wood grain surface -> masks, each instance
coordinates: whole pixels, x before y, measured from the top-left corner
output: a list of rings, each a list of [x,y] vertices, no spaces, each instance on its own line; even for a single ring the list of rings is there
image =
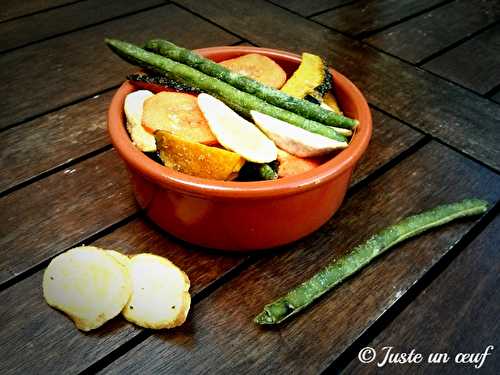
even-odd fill
[[[484,94],[500,84],[500,24],[497,25],[480,34],[468,41],[423,65],[423,67],[433,72],[463,85],[481,94]]]
[[[33,13],[40,12],[56,7],[77,2],[78,1],[72,0],[26,0],[22,1],[16,0],[4,0],[0,9],[0,22],[13,18],[25,16]]]
[[[453,261],[405,310],[392,321],[386,329],[372,341],[367,344],[379,351],[385,346],[393,346],[393,352],[408,352],[413,348],[425,358],[422,363],[403,366],[388,364],[382,368],[376,368],[376,364],[364,365],[354,359],[344,373],[361,374],[371,374],[375,371],[380,374],[392,374],[395,370],[399,374],[414,374],[418,372],[428,374],[470,374],[474,372],[485,374],[494,374],[500,366],[500,357],[497,352],[500,334],[500,304],[500,291],[498,287],[500,280],[500,254],[498,250],[498,233],[500,229],[500,217],[498,217],[464,250]],[[459,353],[483,353],[490,344],[494,346],[491,355],[485,358],[482,368],[474,368],[475,364],[455,364],[455,356]],[[450,357],[450,363],[429,364],[426,360],[430,353],[447,353]]]
[[[107,151],[93,158],[61,171],[1,198],[0,199],[0,247],[2,255],[0,259],[0,283],[6,281],[31,267],[87,238],[97,232],[129,216],[138,210],[132,194],[127,172],[123,164],[114,151]]]
[[[165,4],[160,0],[150,0],[138,2],[130,0],[120,1],[116,0],[103,2],[98,0],[87,0],[33,15],[34,16],[21,18],[0,24],[0,52],[18,47],[51,37],[55,35],[67,32],[86,26],[142,10],[157,5]]]
[[[106,131],[106,114],[113,92],[111,91],[91,98],[79,103],[45,115],[3,132],[0,138],[0,191],[3,191],[40,174],[48,171],[105,146],[109,144],[109,138]]]
[[[375,232],[405,216],[436,205],[469,197],[480,197],[492,202],[498,201],[500,194],[500,176],[433,142],[403,161],[376,180],[364,186],[349,198],[333,219],[316,232],[283,252],[264,257],[196,305],[186,327],[181,327],[176,334],[155,334],[105,368],[103,373],[194,373],[218,371],[224,373],[244,372],[259,373],[317,373],[323,370],[393,304],[473,227],[474,220],[460,221],[407,242],[379,259],[293,319],[273,329],[258,327],[252,320],[265,304],[278,297]]]
[[[366,34],[375,30],[385,27],[424,10],[445,2],[442,0],[407,0],[403,1],[397,0],[381,0],[377,1],[367,0],[361,0],[348,5],[314,17],[314,19],[321,23],[331,27],[336,30],[344,32],[351,35]]]
[[[369,43],[383,50],[416,64],[447,47],[492,24],[500,19],[500,2],[496,0],[481,0],[477,1],[463,0],[458,0],[442,6],[371,36],[365,40]]]
[[[363,92],[369,101],[377,107],[457,148],[500,171],[500,134],[497,130],[500,116],[500,106],[441,79],[436,76],[377,51],[370,47],[355,40],[343,36],[315,23],[294,15],[267,2],[256,0],[241,2],[216,0],[208,2],[200,2],[192,0],[183,0],[183,5],[226,28],[238,30],[239,35],[263,47],[272,47],[298,52],[307,51],[323,55],[331,65],[352,80]],[[235,16],[230,9],[237,6],[246,17]],[[282,26],[276,28],[276,23]]]
[[[338,7],[345,4],[352,2],[352,0],[314,0],[310,1],[294,0],[271,0],[271,2],[304,16],[308,17],[314,14]]]
[[[83,98],[90,97],[123,81],[127,73],[133,72],[135,68],[117,58],[104,44],[104,38],[109,37],[120,38],[136,43],[141,43],[150,38],[160,36],[171,39],[175,42],[190,48],[231,44],[239,39],[173,5],[166,5],[162,7],[135,14],[129,17],[104,23],[97,26],[35,44],[0,56],[0,81],[9,93],[0,103],[0,129]],[[25,87],[29,87],[30,95],[24,97]],[[192,37],[192,29],[197,29],[197,38]],[[183,27],[189,23],[189,28]]]

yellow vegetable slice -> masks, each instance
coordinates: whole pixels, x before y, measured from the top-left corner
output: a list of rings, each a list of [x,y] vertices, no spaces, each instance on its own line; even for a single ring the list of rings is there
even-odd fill
[[[246,161],[239,155],[233,152],[219,148],[207,146],[184,139],[165,131],[156,131],[155,135],[158,147],[159,155],[165,166],[180,172],[199,177],[220,180],[229,180],[237,176],[238,172]]]
[[[70,250],[54,258],[44,272],[43,281],[43,292],[45,300],[49,305],[66,313],[80,330],[87,331],[97,328],[120,313],[129,299],[132,291],[131,281],[127,267],[123,266],[101,249],[89,246],[82,246]]]
[[[256,163],[267,163],[276,160],[277,156],[277,149],[274,143],[253,124],[243,118],[221,101],[210,95],[202,93],[198,97],[198,104],[208,122],[211,130],[220,144],[226,148],[235,152],[247,160]]]
[[[307,95],[313,92],[316,87],[320,86],[325,78],[325,68],[323,60],[318,56],[308,53],[302,53],[302,59],[301,63],[290,79],[285,83],[281,89],[281,91],[291,96],[299,98],[303,98]]]
[[[150,254],[139,254],[131,258],[129,269],[133,287],[132,296],[122,312],[123,316],[129,321],[145,328],[157,329],[172,328],[183,324],[186,319],[190,306],[191,299],[189,292],[190,282],[186,274],[166,258]]]
[[[155,140],[153,135],[149,133],[142,127],[142,122],[144,102],[155,94],[147,90],[138,90],[127,95],[124,104],[124,110],[127,121],[127,129],[131,137],[133,144],[139,149],[144,152],[151,152],[156,150]]]

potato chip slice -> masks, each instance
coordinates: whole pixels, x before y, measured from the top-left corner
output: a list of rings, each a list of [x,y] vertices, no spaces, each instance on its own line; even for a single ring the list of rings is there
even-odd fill
[[[54,258],[44,272],[43,281],[43,292],[45,300],[49,305],[66,313],[74,322],[79,330],[88,331],[99,327],[107,321],[119,314],[129,299],[132,289],[128,269],[122,265],[111,256],[101,249],[90,246],[82,246],[70,250]]]
[[[145,328],[157,329],[172,328],[183,324],[186,319],[190,306],[191,299],[189,292],[190,283],[186,274],[166,258],[150,254],[141,254],[132,256],[129,267],[133,289],[131,298],[121,313],[129,321]]]

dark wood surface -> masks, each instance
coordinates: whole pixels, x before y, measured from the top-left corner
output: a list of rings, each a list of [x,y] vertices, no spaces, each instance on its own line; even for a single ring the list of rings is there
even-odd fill
[[[368,37],[365,41],[387,52],[402,58],[410,62],[417,64],[446,48],[449,48],[456,43],[461,43],[465,39],[489,26],[500,19],[500,3],[496,0],[482,0],[478,1],[458,0],[434,9],[411,19]]]
[[[388,26],[432,7],[447,2],[442,0],[408,0],[404,1],[394,0],[381,0],[377,1],[365,0],[356,1],[351,4],[314,17],[314,19],[336,30],[352,35],[362,35]]]
[[[500,348],[498,278],[500,170],[500,118],[498,42],[498,2],[487,0],[475,1],[293,1],[127,1],[51,1],[3,2],[0,12],[0,80],[4,94],[0,106],[0,296],[2,300],[0,367],[1,374],[62,373],[315,373],[341,371],[348,373],[471,373],[471,366],[389,366],[382,369],[359,363],[357,355],[362,346],[431,352],[483,351],[488,344]],[[196,247],[173,238],[145,218],[134,201],[126,169],[111,146],[106,131],[106,110],[116,87],[134,68],[118,60],[102,43],[107,35],[140,43],[156,35],[190,48],[243,43],[292,51],[318,53],[360,88],[371,105],[374,130],[370,146],[355,173],[345,201],[338,213],[318,231],[292,245],[265,253],[231,254]],[[168,257],[190,275],[193,304],[186,324],[174,330],[157,332],[142,330],[118,317],[92,333],[80,333],[69,319],[46,305],[41,294],[41,279],[48,262],[59,253],[80,244],[93,244],[127,253],[152,252]],[[491,201],[490,211],[481,218],[462,220],[397,247],[287,323],[273,329],[261,329],[250,320],[266,304],[384,226],[408,214],[471,195]],[[495,351],[477,373],[494,374],[500,365],[500,356]]]
[[[498,85],[500,78],[500,23],[483,32],[454,49],[447,52],[424,64],[424,68],[449,79],[459,83],[481,94],[485,94]]]
[[[500,296],[498,285],[500,281],[500,253],[498,249],[498,233],[500,229],[500,217],[497,217],[423,292],[399,315],[394,319],[377,338],[367,344],[377,349],[389,343],[400,351],[409,351],[411,346],[417,348],[418,352],[428,355],[433,352],[449,353],[450,357],[466,351],[477,353],[482,352],[490,345],[497,345],[500,332],[500,307],[498,303]],[[429,374],[470,374],[471,370],[467,367],[453,363],[437,366],[425,364],[418,369]],[[500,356],[492,355],[477,372],[488,374],[495,374],[500,367]],[[347,369],[346,373],[373,374],[375,365],[363,365],[354,360]],[[391,374],[395,372],[411,374],[415,373],[416,367],[411,365],[397,370],[393,364],[378,373]]]

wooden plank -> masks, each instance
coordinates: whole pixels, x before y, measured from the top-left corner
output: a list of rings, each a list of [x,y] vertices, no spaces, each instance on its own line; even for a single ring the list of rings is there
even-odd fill
[[[31,178],[105,146],[109,144],[109,138],[106,131],[106,113],[114,90],[52,113],[45,115],[3,132],[0,142],[0,191],[3,191]]]
[[[77,332],[72,325],[63,315],[55,313],[44,304],[40,293],[41,271],[0,293],[9,314],[2,322],[3,346],[0,342],[0,356],[8,359],[0,367],[1,372],[43,371],[62,372],[79,372],[137,335],[140,331],[118,319],[92,334],[84,335]],[[192,282],[194,293],[198,292],[236,266],[245,258],[238,255],[226,255],[216,252],[207,252],[173,239],[168,235],[160,231],[148,221],[137,219],[100,239],[94,244],[106,248],[120,249],[127,253],[151,251],[166,255],[187,272]],[[353,178],[354,182],[359,181],[395,157],[422,138],[421,134],[374,110],[374,132],[372,141],[365,157]],[[66,361],[47,361],[57,355]],[[28,328],[24,329],[19,326],[20,321]],[[23,303],[19,304],[19,296],[23,296]],[[13,354],[22,352],[23,356]],[[19,351],[23,347],[27,348],[23,351]]]
[[[499,103],[500,103],[500,92],[499,90],[496,94],[491,97],[491,99]]]
[[[423,67],[437,74],[459,83],[481,94],[484,94],[500,84],[500,24],[478,35],[472,39],[424,64]]]
[[[47,38],[119,16],[132,13],[153,6],[165,3],[160,0],[150,0],[138,2],[130,0],[122,1],[117,0],[104,2],[96,0],[87,0],[45,12],[7,22],[0,24],[0,52],[15,48]]]
[[[352,2],[352,0],[315,0],[311,1],[293,0],[270,0],[271,2],[288,9],[300,14],[303,16],[308,17],[312,15],[347,3]]]
[[[379,178],[360,189],[345,202],[338,214],[317,232],[283,252],[267,255],[197,304],[186,325],[174,333],[153,335],[104,369],[103,373],[198,373],[202,372],[287,373],[320,373],[416,282],[473,227],[475,220],[465,220],[451,224],[408,242],[382,257],[289,322],[270,329],[258,327],[252,320],[262,307],[314,273],[328,263],[367,238],[373,233],[407,215],[439,204],[472,196],[481,197],[493,202],[500,198],[500,176],[484,168],[439,144],[432,142]]]
[[[408,149],[424,139],[424,135],[406,126],[400,122],[388,116],[377,110],[372,109],[373,131],[371,140],[368,148],[359,165],[353,175],[353,183],[357,183],[368,176],[373,172]]]
[[[437,5],[443,2],[443,0],[408,0],[404,1],[396,0],[381,0],[377,1],[367,0],[361,0],[349,5],[324,13],[312,18],[315,20],[336,30],[353,35],[366,34],[400,21],[405,18]]]
[[[86,334],[79,332],[68,318],[52,309],[44,302],[41,289],[43,272],[41,271],[0,293],[5,308],[0,325],[3,337],[10,337],[0,343],[0,352],[2,356],[0,363],[0,373],[5,374],[34,373],[61,373],[68,374],[77,373],[85,369],[88,365],[108,354],[139,333],[141,329],[125,321],[122,317],[118,317],[107,323],[100,329]],[[190,278],[192,296],[197,294],[244,260],[246,256],[225,254],[203,251],[180,242],[161,232],[147,221],[139,218],[96,241],[93,245],[120,250],[128,254],[151,252],[167,257],[184,270]]]
[[[495,168],[500,171],[500,134],[497,130],[500,116],[500,106],[393,57],[379,52],[367,45],[346,37],[313,22],[292,14],[269,3],[257,0],[241,1],[228,1],[216,0],[208,2],[200,2],[192,0],[184,0],[183,4],[196,13],[201,14],[220,25],[231,30],[237,30],[237,34],[263,47],[272,47],[297,52],[307,51],[324,56],[330,64],[348,77],[360,88],[371,103],[398,118],[434,136]],[[246,17],[239,17],[229,10],[237,6]]]
[[[29,14],[46,10],[55,7],[75,2],[75,0],[25,0],[21,1],[15,0],[4,0],[0,9],[0,22],[13,18],[24,16]]]
[[[38,43],[0,56],[0,78],[4,91],[9,92],[0,103],[0,128],[46,112],[79,99],[91,96],[123,81],[126,74],[132,72],[135,68],[116,57],[104,44],[104,37],[116,37],[138,43],[142,43],[149,38],[162,36],[183,45],[193,48],[205,46],[231,44],[239,39],[213,25],[173,5],[166,6],[143,12],[124,18],[112,21],[87,29]],[[195,29],[197,37],[192,38]]]
[[[129,184],[129,180],[125,167],[112,149],[99,155],[0,198],[0,247],[2,255],[0,259],[0,284],[53,255],[103,229],[133,214],[137,209]]]
[[[413,63],[418,63],[426,58],[495,22],[500,19],[500,3],[496,0],[481,0],[472,2],[468,0],[457,0],[376,34],[366,39],[367,42],[383,50]]]
[[[365,374],[384,373],[413,374],[417,372],[428,374],[469,374],[476,371],[486,374],[495,374],[500,366],[500,357],[497,352],[498,339],[500,334],[500,304],[500,291],[498,287],[500,280],[500,253],[498,249],[498,234],[500,230],[500,217],[497,217],[438,277],[373,340],[367,344],[381,353],[384,346],[394,346],[393,352],[407,352],[413,348],[424,357],[423,363],[408,365],[387,364],[382,368],[377,368],[376,363],[363,365],[356,359],[351,362],[346,369],[346,373]],[[459,353],[483,353],[490,344],[495,346],[492,354],[485,358],[483,366],[479,369],[475,369],[473,364],[455,364],[455,356]],[[445,364],[428,364],[427,360],[429,353],[448,353],[451,360]]]

